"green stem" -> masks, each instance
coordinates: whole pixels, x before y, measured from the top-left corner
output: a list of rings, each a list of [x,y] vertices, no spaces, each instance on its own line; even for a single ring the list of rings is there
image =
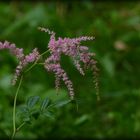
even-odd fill
[[[40,57],[44,55],[50,51],[49,49],[47,50],[43,53],[40,55]]]
[[[20,78],[20,81],[17,89],[16,92],[14,99],[13,114],[13,129],[12,140],[14,139],[16,132],[20,130],[25,124],[25,122],[23,122],[17,129],[16,126],[16,106],[17,98],[19,91],[20,88],[23,80],[23,74]],[[38,64],[37,62],[40,60],[38,59],[24,72],[26,73],[32,69],[32,68]],[[50,51],[48,50],[46,51],[40,55],[40,57],[44,55]],[[39,63],[42,64],[44,63]]]
[[[37,64],[38,60],[37,60],[33,63],[34,64],[30,66],[25,72],[26,73],[29,71]]]
[[[13,139],[16,133],[16,106],[17,98],[19,91],[20,88],[22,83],[23,78],[23,74],[20,78],[20,81],[17,89],[16,92],[14,100],[13,113],[13,130],[12,139]]]
[[[17,133],[26,123],[24,121],[16,130]]]
[[[46,63],[36,63],[39,65],[44,65]]]

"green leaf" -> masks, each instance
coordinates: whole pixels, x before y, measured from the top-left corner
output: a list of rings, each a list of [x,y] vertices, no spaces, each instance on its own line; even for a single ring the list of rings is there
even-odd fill
[[[27,99],[27,103],[26,103],[28,108],[30,109],[34,107],[40,99],[40,97],[38,96],[32,96]]]
[[[103,56],[101,62],[102,60],[102,64],[104,68],[111,78],[112,77],[113,77],[115,73],[115,67],[112,59],[110,54],[105,54],[107,55]]]
[[[28,110],[27,106],[24,106],[20,107],[18,112],[15,114],[18,116],[24,116],[22,115],[26,116],[25,115],[28,116],[29,116],[29,108]]]
[[[70,98],[69,100],[63,100],[57,101],[53,104],[51,105],[54,107],[58,108],[63,106],[71,102]]]
[[[86,114],[77,119],[76,120],[74,124],[76,125],[80,125],[89,120],[89,115]]]
[[[21,106],[19,109],[19,110],[16,115],[20,117],[22,120],[23,121],[28,123],[32,123],[31,122],[30,112],[27,106]]]
[[[50,102],[50,99],[49,98],[45,98],[42,103],[41,105],[41,109],[40,109],[42,112],[45,108],[46,110],[46,106],[47,108]]]
[[[55,119],[54,113],[52,111],[48,111],[48,110],[44,112],[43,113],[42,115],[46,117],[48,117],[52,119]]]

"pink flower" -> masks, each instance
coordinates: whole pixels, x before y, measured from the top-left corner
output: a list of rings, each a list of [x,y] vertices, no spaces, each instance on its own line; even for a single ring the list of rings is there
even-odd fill
[[[16,48],[15,44],[11,44],[7,41],[3,42],[5,43],[0,42],[0,50],[4,49],[8,49],[12,55],[16,56],[18,60],[20,60],[24,57],[23,50],[22,48]]]
[[[33,49],[32,53],[31,53],[28,55],[26,55],[24,60],[26,63],[30,63],[35,61],[39,59],[39,53],[36,47],[35,49]]]
[[[69,92],[70,98],[73,99],[74,99],[74,94],[73,85],[71,81],[69,79],[66,73],[61,67],[59,63],[53,64],[48,64],[46,61],[45,63],[45,67],[48,71],[52,72],[51,71],[55,73],[56,77],[56,86],[58,90],[60,83],[60,79],[62,79],[67,87]]]
[[[4,49],[8,49],[12,55],[14,55],[19,61],[19,63],[17,67],[16,68],[14,77],[12,81],[12,84],[15,85],[17,80],[20,75],[22,71],[28,64],[29,63],[33,62],[39,59],[39,52],[38,52],[36,47],[29,55],[24,55],[23,50],[23,48],[18,48],[14,45],[16,44],[12,44],[7,41],[3,42],[5,43],[0,42],[0,50]]]
[[[16,71],[14,77],[12,81],[12,84],[15,85],[18,77],[19,77],[23,69],[30,63],[34,62],[39,59],[40,55],[38,51],[37,52],[37,48],[33,49],[32,53],[30,53],[30,54],[25,56],[20,60],[19,64],[16,68]]]
[[[83,75],[85,74],[84,71],[81,66],[81,61],[84,65],[84,67],[89,68],[90,68],[94,71],[95,70],[96,72],[96,61],[92,57],[96,55],[93,53],[89,53],[88,51],[88,47],[86,46],[82,46],[81,43],[83,41],[93,40],[94,38],[95,37],[84,36],[77,38],[62,38],[60,37],[56,40],[54,32],[44,28],[39,27],[40,30],[48,33],[51,35],[50,40],[48,44],[48,46],[51,55],[45,60],[45,68],[49,71],[55,73],[56,81],[56,88],[57,86],[57,89],[60,84],[60,80],[63,80],[68,89],[70,97],[73,99],[74,97],[74,91],[72,82],[69,79],[66,73],[62,68],[60,64],[61,55],[63,54],[68,56],[71,57],[78,71]],[[95,75],[95,72],[94,73]]]

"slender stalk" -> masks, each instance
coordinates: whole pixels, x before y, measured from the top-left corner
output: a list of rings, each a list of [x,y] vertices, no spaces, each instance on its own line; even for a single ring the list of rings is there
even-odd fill
[[[47,50],[40,55],[40,57],[44,55],[50,51],[49,49]]]
[[[12,140],[13,140],[16,134],[26,123],[24,121],[21,125],[18,125],[20,126],[15,129],[15,132],[12,136]]]
[[[23,80],[23,74],[20,78],[19,84],[17,89],[16,92],[14,99],[13,114],[13,129],[12,140],[14,139],[16,132],[20,130],[25,124],[25,122],[23,122],[17,129],[16,126],[16,106],[17,98],[19,91],[20,88]],[[39,61],[39,59],[35,61],[25,72],[26,73],[32,69],[32,68],[38,64],[37,62]],[[40,55],[40,57],[44,55],[50,51],[48,50],[46,51]],[[42,64],[44,63],[39,63]]]
[[[26,123],[24,121],[16,130],[17,133]]]
[[[17,98],[19,91],[20,88],[22,83],[23,78],[23,74],[20,78],[20,81],[17,89],[16,92],[14,99],[13,113],[13,129],[12,140],[13,140],[14,137],[16,133],[16,106]]]
[[[39,65],[44,65],[46,63],[36,63]]]
[[[37,60],[24,72],[27,73],[29,71],[37,64],[38,60]]]

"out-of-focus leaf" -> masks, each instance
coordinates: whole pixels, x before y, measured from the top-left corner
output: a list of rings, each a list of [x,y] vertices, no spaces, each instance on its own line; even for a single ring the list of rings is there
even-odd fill
[[[133,26],[135,26],[139,24],[140,26],[140,16],[134,16],[133,18],[133,16],[127,20],[126,23],[127,24]]]
[[[12,24],[4,31],[3,36],[6,36],[10,34],[14,31],[17,30],[17,29],[25,24],[28,24],[32,26],[37,26],[39,22],[40,23],[45,17],[45,15],[44,6],[41,4],[38,5],[32,9],[30,10],[32,11],[27,12],[27,14],[22,17],[18,20],[17,20]]]
[[[43,114],[41,115],[48,117],[52,119],[55,119],[54,113],[53,112],[46,110],[48,111],[43,112]]]
[[[30,113],[28,108],[26,107],[28,106],[23,106],[19,108],[19,110],[16,115],[22,119],[22,121],[29,123],[31,122]]]
[[[51,105],[54,107],[58,108],[63,106],[71,102],[70,98],[69,100],[63,100],[57,101],[53,104]]]
[[[40,97],[38,96],[32,96],[27,99],[27,103],[26,103],[28,108],[30,109],[34,107],[34,104],[35,106],[40,99]]]
[[[23,119],[23,121],[28,123],[31,124],[31,118],[29,116],[25,116]]]
[[[112,76],[110,77],[114,76],[115,69],[114,68],[114,64],[112,60],[110,55],[108,54],[104,56],[102,60],[102,63],[105,69],[109,76]]]
[[[17,115],[24,114],[30,113],[29,112],[29,108],[28,110],[27,106],[22,106],[21,108],[20,106],[18,113],[17,111]]]
[[[45,108],[46,110],[46,108],[49,104],[50,103],[50,99],[48,97],[44,99],[41,105],[40,111],[41,110],[42,112]]]
[[[7,92],[11,86],[11,83],[12,75],[6,74],[8,75],[5,75],[1,77],[0,78],[0,88],[1,88]]]
[[[77,125],[79,125],[85,122],[89,119],[89,116],[88,115],[84,115],[82,116],[76,120],[74,124]]]

